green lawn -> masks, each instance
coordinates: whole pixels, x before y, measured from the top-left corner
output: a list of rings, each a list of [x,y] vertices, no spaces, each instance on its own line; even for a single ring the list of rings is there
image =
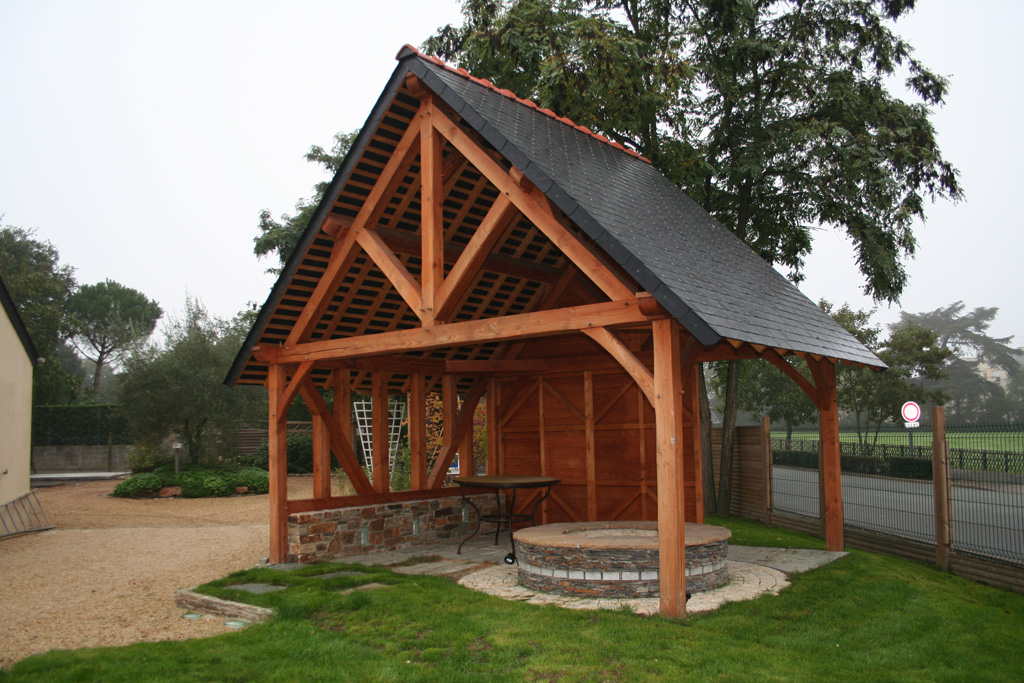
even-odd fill
[[[208,592],[277,608],[279,616],[270,622],[213,638],[52,653],[30,657],[0,675],[0,681],[488,681],[492,680],[597,681],[724,680],[756,681],[885,680],[930,681],[952,680],[997,681],[1024,680],[1024,596],[982,586],[907,560],[856,551],[829,566],[793,577],[791,586],[778,595],[730,604],[713,613],[680,620],[641,617],[623,611],[588,612],[510,602],[465,589],[443,578],[399,575],[378,567],[361,576],[316,580],[310,576],[345,569],[342,565],[316,565],[286,574],[267,569],[246,570],[205,586]],[[746,521],[713,519],[732,528],[736,543],[821,548],[820,540]],[[285,591],[259,596],[240,593],[225,586],[254,580],[290,586]],[[344,595],[341,589],[370,581],[388,584],[387,588]]]

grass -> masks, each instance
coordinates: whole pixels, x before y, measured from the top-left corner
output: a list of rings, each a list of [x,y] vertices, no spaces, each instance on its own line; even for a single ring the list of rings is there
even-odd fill
[[[202,587],[210,593],[276,608],[280,616],[267,623],[213,638],[50,653],[31,657],[0,673],[0,681],[389,681],[396,680],[449,681],[645,681],[668,680],[818,681],[824,679],[934,681],[950,680],[1003,681],[1024,679],[1024,657],[1019,642],[1024,629],[1024,596],[979,585],[916,563],[881,555],[856,551],[821,569],[792,577],[792,585],[780,594],[726,605],[718,611],[681,620],[639,616],[623,611],[588,612],[510,602],[465,589],[441,577],[399,575],[382,568],[323,564],[283,573],[263,568],[236,573]],[[820,540],[742,520],[716,518],[708,521],[730,526],[736,543],[821,548]],[[230,588],[232,583],[263,582],[286,585],[288,589],[255,597]],[[371,581],[388,586],[372,591],[345,591]],[[366,573],[318,580],[314,575],[339,571]]]

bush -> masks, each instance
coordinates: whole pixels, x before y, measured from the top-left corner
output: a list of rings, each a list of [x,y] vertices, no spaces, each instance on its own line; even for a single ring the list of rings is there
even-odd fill
[[[185,498],[220,497],[232,495],[236,486],[247,486],[249,493],[260,494],[269,492],[268,472],[254,468],[247,468],[240,470],[235,466],[194,464],[190,463],[180,466],[178,474],[174,473],[173,464],[164,464],[157,467],[151,472],[138,474],[118,484],[112,495],[120,497],[140,497],[150,495],[166,486],[178,486],[182,488],[181,496]]]
[[[288,468],[288,474],[307,474],[313,472],[313,457],[312,434],[307,432],[296,432],[288,434],[286,447]],[[269,446],[265,440],[256,454],[239,459],[240,464],[265,470],[269,469]]]
[[[34,446],[127,444],[131,442],[130,431],[126,420],[115,405],[99,404],[75,405],[34,406],[32,421],[32,441]]]
[[[119,483],[115,488],[112,495],[118,497],[141,497],[151,495],[163,487],[163,479],[158,475],[151,472],[137,474]]]
[[[130,449],[127,458],[129,464],[133,473],[151,472],[157,468],[173,462],[173,456],[160,446],[148,444],[137,444]]]
[[[932,463],[930,459],[903,457],[881,457],[850,455],[841,455],[841,468],[842,472],[901,478],[930,480],[932,476]],[[777,465],[817,470],[818,465],[818,454],[814,452],[775,450],[773,454],[773,463]]]
[[[234,485],[247,487],[249,493],[263,494],[269,492],[269,476],[267,471],[254,468],[246,468],[235,474]]]

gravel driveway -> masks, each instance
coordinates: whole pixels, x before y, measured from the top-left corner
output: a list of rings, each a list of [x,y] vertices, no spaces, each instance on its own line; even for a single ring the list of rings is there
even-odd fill
[[[0,540],[0,576],[3,582],[0,603],[0,667],[7,667],[21,658],[48,650],[117,645],[143,641],[180,640],[225,632],[222,619],[207,617],[193,621],[182,618],[183,610],[174,605],[174,591],[200,584],[253,565],[269,553],[268,496],[259,495],[212,499],[161,499],[129,500],[108,497],[117,481],[104,481],[44,488],[36,493],[57,529]],[[312,496],[311,477],[289,477],[289,492],[292,499]]]

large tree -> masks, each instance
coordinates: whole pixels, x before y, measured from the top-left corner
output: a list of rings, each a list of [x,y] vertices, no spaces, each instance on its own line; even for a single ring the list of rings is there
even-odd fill
[[[938,336],[934,331],[916,324],[908,323],[892,326],[888,337],[883,339],[881,328],[869,322],[873,312],[853,310],[846,304],[836,310],[826,302],[821,302],[823,309],[889,366],[884,373],[853,366],[840,366],[837,370],[838,399],[839,407],[853,419],[863,452],[869,453],[876,442],[882,423],[889,421],[902,422],[901,407],[907,401],[941,405],[947,396],[935,383],[945,377],[944,365],[951,352],[939,342]]]
[[[172,434],[184,442],[189,456],[196,461],[229,455],[240,421],[256,413],[263,393],[256,387],[229,388],[223,384],[223,379],[252,321],[243,315],[230,322],[213,317],[199,301],[189,298],[186,303],[184,316],[170,318],[164,325],[165,338],[162,344],[152,344],[136,350],[125,359],[120,405],[140,441],[157,444]]]
[[[912,0],[463,0],[464,24],[444,27],[425,43],[424,49],[638,151],[769,262],[787,267],[797,282],[817,228],[839,229],[851,239],[866,292],[880,301],[897,301],[907,282],[904,262],[915,252],[914,221],[923,217],[927,198],[962,196],[955,169],[941,156],[927,108],[943,103],[948,83],[915,59],[910,46],[892,30],[893,22],[914,9]],[[730,472],[738,368],[729,366],[721,471]],[[893,94],[886,83],[905,73],[906,93]],[[710,471],[710,424],[703,424],[705,467]],[[705,501],[714,509],[714,491],[705,489]]]
[[[983,421],[994,422],[1008,419],[1013,411],[1012,402],[1005,391],[1010,384],[1002,385],[987,379],[977,372],[979,363],[1004,370],[1008,378],[1014,378],[1022,372],[1017,358],[1020,352],[1009,345],[1013,337],[998,338],[989,336],[988,329],[998,313],[998,307],[981,307],[968,311],[962,300],[928,312],[914,314],[902,312],[899,325],[919,325],[932,330],[936,333],[940,345],[949,349],[951,353],[946,366],[947,377],[938,385],[949,394],[949,417],[958,421],[976,422]]]
[[[160,306],[141,292],[108,279],[103,282],[79,287],[68,300],[68,311],[72,319],[73,329],[72,341],[80,353],[95,364],[92,386],[93,396],[98,397],[103,370],[106,364],[119,361],[137,344],[143,342],[149,337],[162,313]]]
[[[294,214],[282,214],[279,220],[275,220],[268,209],[262,210],[259,217],[259,233],[255,239],[254,253],[260,258],[276,256],[279,264],[268,269],[269,272],[279,273],[296,247],[300,236],[307,226],[329,185],[329,179],[315,184],[313,196],[308,199],[300,199],[296,204]],[[332,148],[328,151],[317,145],[311,146],[304,158],[310,162],[320,164],[331,178],[337,171],[359,131],[348,133],[336,133]]]
[[[35,369],[33,375],[33,403],[37,405],[67,403],[76,400],[82,383],[75,372],[78,361],[65,347],[72,328],[67,311],[67,302],[76,285],[73,267],[60,264],[59,253],[52,243],[36,239],[35,231],[9,226],[0,228],[0,274],[16,305],[42,361]]]

